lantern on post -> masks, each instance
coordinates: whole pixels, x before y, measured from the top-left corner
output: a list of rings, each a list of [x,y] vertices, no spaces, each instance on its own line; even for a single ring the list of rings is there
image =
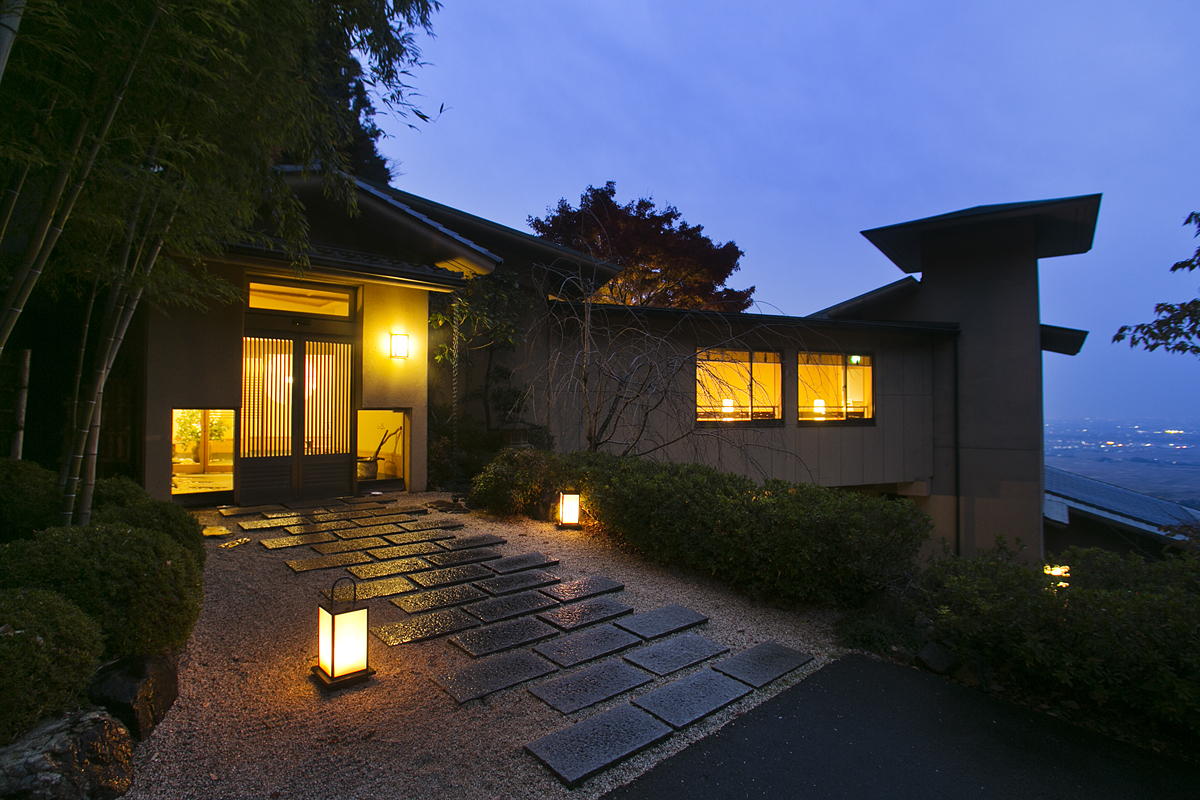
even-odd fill
[[[376,672],[368,666],[367,652],[368,608],[357,608],[357,584],[347,576],[335,581],[329,592],[328,604],[318,604],[318,665],[311,668],[322,688],[331,690],[355,684],[365,680]],[[338,585],[344,581],[349,581],[353,587],[352,600],[339,602],[337,592]]]
[[[558,528],[581,528],[580,517],[580,494],[573,489],[563,491],[559,493],[558,514]]]

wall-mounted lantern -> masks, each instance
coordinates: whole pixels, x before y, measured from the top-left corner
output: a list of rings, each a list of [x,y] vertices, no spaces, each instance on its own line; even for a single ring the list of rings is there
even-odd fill
[[[580,518],[580,494],[572,489],[560,492],[558,507],[558,528],[576,528],[581,527]]]
[[[328,603],[319,605],[318,624],[318,665],[311,668],[323,688],[332,690],[355,684],[365,680],[376,672],[367,665],[368,608],[357,608],[357,584],[349,577],[338,578],[330,589]],[[350,581],[352,588],[351,600],[339,602],[337,587],[342,581]]]
[[[409,358],[409,336],[406,334],[392,333],[390,336],[390,354],[392,358]]]

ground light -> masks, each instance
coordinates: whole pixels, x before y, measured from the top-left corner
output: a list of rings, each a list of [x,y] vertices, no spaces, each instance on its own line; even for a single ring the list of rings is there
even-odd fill
[[[318,604],[318,665],[311,668],[322,688],[330,690],[341,688],[364,681],[376,672],[368,666],[367,652],[368,608],[357,608],[357,585],[350,577],[341,577],[330,588],[328,603]],[[350,602],[338,602],[337,587],[342,581],[349,581],[353,589]]]
[[[580,518],[580,495],[575,490],[566,490],[559,493],[558,514],[558,528],[576,528],[581,527]]]

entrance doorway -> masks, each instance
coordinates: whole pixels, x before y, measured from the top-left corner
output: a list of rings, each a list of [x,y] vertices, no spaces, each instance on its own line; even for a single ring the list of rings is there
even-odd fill
[[[352,343],[323,337],[246,336],[243,341],[242,401],[238,469],[238,503],[245,504],[348,494],[352,491],[356,458],[352,408]]]

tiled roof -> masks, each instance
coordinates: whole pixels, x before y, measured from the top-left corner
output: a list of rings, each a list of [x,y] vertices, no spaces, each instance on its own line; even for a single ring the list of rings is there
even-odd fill
[[[1200,522],[1200,512],[1178,504],[1063,470],[1048,466],[1045,469],[1045,493],[1080,510],[1096,512],[1109,518],[1119,518],[1142,530],[1157,533],[1163,526]]]

